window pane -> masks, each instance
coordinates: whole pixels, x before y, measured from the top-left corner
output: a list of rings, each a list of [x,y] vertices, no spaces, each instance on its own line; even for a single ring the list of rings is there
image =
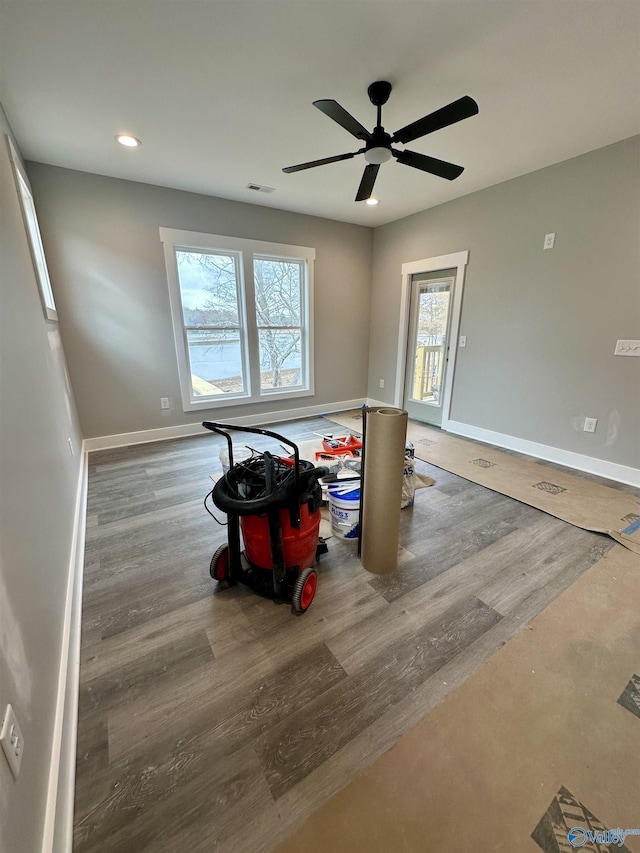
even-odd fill
[[[32,195],[30,189],[18,171],[18,181],[21,193],[25,215],[27,221],[28,231],[36,267],[39,282],[44,301],[46,307],[55,312],[56,308],[52,291],[42,243],[40,231]]]
[[[418,335],[419,343],[426,344],[443,344],[446,338],[449,314],[450,292],[450,286],[434,288],[430,287],[420,291],[418,314]]]
[[[238,304],[238,288],[237,259],[235,255],[216,253],[177,250],[176,255],[183,310],[184,324],[190,326],[238,327],[240,323]]]
[[[191,385],[194,396],[207,396],[217,394],[245,392],[240,339],[238,330],[187,330],[187,338],[191,375]]]
[[[260,362],[261,376],[261,389],[290,387],[299,386],[303,384],[301,349],[301,329],[290,330],[274,329],[260,329],[259,334]]]
[[[258,326],[289,326],[298,328],[302,325],[301,312],[302,263],[298,261],[289,261],[254,257],[256,316]]]
[[[424,402],[439,403],[446,353],[446,339],[448,324],[451,284],[446,282],[440,282],[436,284],[422,284],[419,296],[414,368],[411,399]]]

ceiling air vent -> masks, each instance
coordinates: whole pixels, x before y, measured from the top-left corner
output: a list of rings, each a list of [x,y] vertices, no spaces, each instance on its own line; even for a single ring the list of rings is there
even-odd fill
[[[249,183],[246,188],[256,192],[271,193],[275,191],[275,188],[257,184],[258,183]]]

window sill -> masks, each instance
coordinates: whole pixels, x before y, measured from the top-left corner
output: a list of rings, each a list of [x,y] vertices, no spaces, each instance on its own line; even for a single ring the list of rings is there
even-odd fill
[[[228,408],[250,404],[256,404],[269,402],[275,400],[295,399],[314,395],[313,389],[296,389],[289,391],[284,391],[264,392],[259,396],[255,396],[221,397],[217,395],[210,397],[183,402],[183,412],[222,408]]]

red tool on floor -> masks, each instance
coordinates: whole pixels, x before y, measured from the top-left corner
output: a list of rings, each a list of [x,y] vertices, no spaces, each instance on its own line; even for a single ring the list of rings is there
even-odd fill
[[[210,495],[215,506],[227,514],[228,542],[217,549],[211,560],[210,573],[215,580],[232,584],[239,580],[261,594],[292,601],[292,613],[303,614],[312,602],[317,587],[317,574],[314,567],[321,554],[328,552],[326,543],[319,537],[321,490],[318,480],[327,474],[327,469],[299,459],[298,447],[287,438],[267,430],[208,422],[202,422],[204,427],[224,437],[228,444],[230,469],[217,482],[205,500],[205,508]],[[234,464],[230,431],[242,431],[271,437],[293,448],[293,459],[276,456],[268,452],[254,452],[250,459]],[[241,533],[244,546],[241,550]]]

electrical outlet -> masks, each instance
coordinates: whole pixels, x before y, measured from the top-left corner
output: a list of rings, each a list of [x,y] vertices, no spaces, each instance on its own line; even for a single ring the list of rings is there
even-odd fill
[[[160,401],[161,405],[161,409],[166,410],[170,409],[170,399],[167,397],[162,397]]]
[[[586,432],[595,433],[597,425],[597,418],[586,417],[584,420],[584,424],[583,429]]]
[[[556,232],[550,233],[545,235],[543,247],[544,250],[550,249],[554,248]]]
[[[384,387],[385,383],[384,379],[380,379],[379,384],[379,386],[382,390]]]
[[[9,703],[6,710],[0,734],[0,741],[14,777],[18,779],[24,747],[24,739],[14,712],[12,707]]]

